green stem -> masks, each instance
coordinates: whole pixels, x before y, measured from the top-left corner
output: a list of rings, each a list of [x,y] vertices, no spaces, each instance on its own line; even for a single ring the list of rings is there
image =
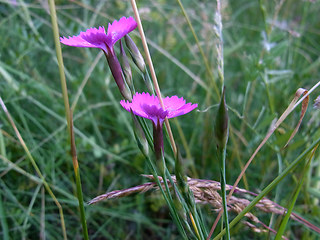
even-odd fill
[[[291,215],[291,211],[292,212],[296,201],[300,192],[305,178],[310,165],[312,159],[318,146],[316,146],[313,151],[303,170],[302,175],[300,179],[299,184],[297,188],[291,201],[291,203],[283,220],[276,235],[275,240],[281,240],[285,230],[287,224]]]
[[[3,238],[4,240],[8,240],[10,239],[9,237],[9,233],[7,221],[6,217],[5,210],[3,207],[2,200],[2,194],[0,191],[0,219],[2,228],[2,232]]]
[[[269,84],[267,78],[267,74],[265,73],[264,72],[262,76],[261,76],[265,85],[266,91],[267,96],[270,108],[271,113],[274,114],[275,110],[274,112],[274,107],[273,100],[270,93]]]
[[[175,208],[174,208],[170,193],[168,190],[168,186],[165,185],[168,196],[166,193],[163,188],[158,175],[156,171],[156,169],[152,161],[148,155],[147,157],[148,163],[153,176],[167,204],[172,215],[172,217],[176,224],[183,238],[184,239],[188,239],[188,238],[185,232],[179,216]],[[163,180],[164,184],[165,184],[164,178]],[[169,195],[170,197],[170,198],[168,197]]]
[[[160,88],[157,79],[156,74],[154,68],[149,50],[144,32],[140,18],[140,17],[136,3],[136,0],[131,0],[131,3],[132,7],[138,27],[142,42],[145,53],[151,76],[154,85],[155,91],[159,100],[162,109],[165,109],[161,94]],[[171,129],[168,119],[166,117],[165,122],[165,123],[168,133],[170,142],[174,155],[176,155],[177,151],[177,150],[174,138]]]
[[[79,204],[81,222],[83,231],[83,236],[85,240],[89,240],[87,227],[85,215],[85,211],[83,202],[83,198],[79,168],[78,162],[76,154],[76,148],[74,140],[73,126],[72,119],[72,113],[70,109],[67,88],[66,80],[64,72],[64,67],[62,55],[61,47],[59,39],[59,32],[56,13],[55,4],[54,0],[49,0],[51,18],[51,22],[53,31],[57,58],[59,67],[60,78],[65,108],[65,112],[66,116],[69,135],[71,143],[71,148],[73,164],[75,175],[76,180],[77,196]]]
[[[65,225],[63,211],[62,207],[52,191],[49,185],[46,181],[35,161],[22,137],[15,124],[3,101],[0,95],[0,104],[4,111],[9,121],[12,126],[19,141],[25,151],[33,166],[36,172],[39,176],[43,183],[47,191],[55,203],[59,210],[59,212],[63,237],[66,240],[67,238],[66,230]]]
[[[221,164],[221,187],[223,206],[223,210],[224,218],[226,229],[226,236],[228,240],[230,240],[230,233],[229,224],[227,207],[226,192],[226,170],[225,166],[226,154],[226,144],[222,150],[218,150],[218,152]]]
[[[206,57],[202,48],[199,40],[195,32],[188,15],[187,14],[185,10],[181,1],[182,0],[177,0],[178,3],[185,18],[190,29],[195,40],[199,50],[202,57],[208,74],[211,79],[212,85],[213,86],[216,93],[217,99],[221,98],[220,97],[220,92],[215,80],[208,61],[207,57]]]
[[[189,205],[186,201],[187,197],[185,193],[184,195],[182,190],[182,192],[180,192],[178,187],[173,180],[169,171],[167,167],[165,170],[168,177],[170,183],[181,204],[183,207],[186,214],[188,213],[194,229],[195,231],[195,236],[199,238],[197,239],[204,239],[202,232],[197,229],[201,229],[200,226],[198,219],[199,219],[194,210],[193,212],[193,206]],[[176,171],[176,182],[178,182],[178,175]],[[187,225],[187,227],[190,232],[192,231],[189,225]],[[201,233],[201,237],[200,235]]]
[[[0,220],[2,228],[2,233],[4,240],[9,240],[9,233],[7,221],[6,212],[4,208],[3,209],[2,195],[1,197],[2,192],[0,192]],[[6,157],[6,152],[3,135],[1,131],[0,132],[0,154]]]
[[[57,18],[56,13],[55,4],[54,0],[49,0],[50,9],[51,21],[54,37],[57,59],[59,68],[60,80],[62,91],[65,108],[65,112],[67,121],[68,131],[70,128],[70,109],[68,96],[67,89],[66,79],[64,71],[64,65],[62,55],[61,46],[59,38],[59,30],[57,22]]]
[[[76,182],[77,196],[79,204],[80,213],[80,217],[83,230],[83,235],[85,240],[89,240],[85,212],[83,201],[83,195],[82,191],[81,180],[78,162],[77,157],[75,141],[74,137],[73,124],[72,111],[70,111],[70,118],[69,116],[70,122],[70,130],[69,132],[70,136],[71,148],[71,152],[74,170]]]
[[[233,221],[231,221],[229,225],[230,229],[238,223],[245,215],[247,213],[264,197],[285,177],[297,166],[316,145],[320,143],[320,139],[319,137],[316,141],[301,154],[276,178],[255,198],[253,200],[246,208],[235,217]],[[226,234],[226,229],[224,229],[212,240],[217,240],[221,238],[222,236]]]

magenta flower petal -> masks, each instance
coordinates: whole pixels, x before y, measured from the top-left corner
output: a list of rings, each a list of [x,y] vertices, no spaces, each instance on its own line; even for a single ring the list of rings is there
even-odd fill
[[[84,32],[79,32],[81,33],[77,36],[70,37],[66,38],[67,37],[62,37],[60,38],[60,42],[64,44],[69,46],[80,47],[99,48],[107,52],[108,38],[105,31],[105,28],[100,26],[97,30],[97,28],[92,28],[88,29]]]
[[[92,28],[88,29],[84,32],[80,32],[79,35],[66,38],[67,37],[61,37],[60,40],[63,44],[76,47],[80,47],[99,48],[106,52],[113,51],[113,45],[121,38],[133,30],[137,27],[137,23],[135,21],[133,17],[125,18],[127,17],[122,17],[119,21],[115,20],[112,24],[109,23],[107,32],[106,34],[105,28],[101,26],[97,29],[98,28]]]
[[[156,96],[152,95],[151,97],[149,93],[136,93],[133,97],[132,102],[127,101],[123,100],[119,103],[128,111],[132,110],[134,114],[144,118],[151,119],[157,126],[157,118],[162,124],[166,117],[171,118],[179,116],[188,113],[194,109],[199,105],[195,104],[187,103],[183,98],[176,97],[178,96],[167,97],[163,99],[165,109],[162,109],[159,100]]]
[[[118,21],[116,19],[111,25],[109,22],[108,26],[107,35],[109,44],[113,45],[120,39],[126,35],[130,32],[134,30],[137,26],[137,24],[134,18],[132,17],[127,17],[129,18],[123,17]]]
[[[199,105],[195,104],[187,103],[186,102],[182,97],[180,98],[176,96],[171,96],[173,97],[167,97],[163,99],[164,104],[166,109],[167,110],[169,111],[168,118],[171,118],[186,114],[194,109]]]
[[[158,98],[152,95],[151,97],[149,93],[136,93],[133,97],[131,104],[129,101],[121,100],[120,103],[127,111],[131,111],[132,110],[134,114],[139,116],[145,118],[153,120],[155,114],[159,111],[160,116],[161,111],[159,110],[162,110]],[[155,125],[157,121],[155,118]]]

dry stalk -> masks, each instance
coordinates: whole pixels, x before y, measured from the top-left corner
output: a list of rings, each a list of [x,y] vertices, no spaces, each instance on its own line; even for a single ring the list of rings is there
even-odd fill
[[[219,191],[221,190],[220,183],[212,180],[199,179],[189,178],[188,176],[187,180],[190,190],[193,192],[196,203],[201,204],[210,204],[215,212],[219,212],[222,208],[222,200]],[[126,189],[112,191],[98,196],[87,203],[90,204],[94,204],[104,200],[125,197],[137,193],[143,193],[153,189],[158,191],[158,188],[155,182],[149,182],[147,183]],[[238,196],[232,196],[229,201],[228,206],[228,211],[236,213],[240,213],[244,208],[250,204],[250,197],[258,196],[255,193],[236,187],[233,193]],[[274,213],[279,215],[283,215],[286,213],[287,209],[264,197],[256,206],[257,209],[267,213]],[[251,222],[244,220],[243,223],[256,232],[265,232],[268,230],[275,233],[277,232],[270,228],[262,222],[252,213],[248,213],[245,215]],[[320,229],[296,214],[292,213],[290,218],[301,223],[320,234]],[[155,180],[152,175],[142,175],[151,180]],[[226,190],[229,191],[232,189],[232,185],[226,185]],[[176,182],[176,177],[172,176],[173,181]],[[159,180],[163,183],[163,179],[159,176]],[[170,182],[168,182],[169,187],[171,187]],[[260,228],[254,224],[260,225]]]

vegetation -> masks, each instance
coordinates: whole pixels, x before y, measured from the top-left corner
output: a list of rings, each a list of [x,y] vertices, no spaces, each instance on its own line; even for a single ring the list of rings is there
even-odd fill
[[[247,162],[277,120],[289,106],[299,88],[309,90],[319,82],[320,70],[319,1],[271,1],[221,1],[219,9],[215,1],[144,1],[138,1],[138,8],[162,95],[183,97],[186,101],[198,104],[198,108],[187,115],[170,120],[173,135],[181,156],[182,170],[188,177],[221,181],[221,162],[225,161],[225,182],[232,186]],[[0,96],[3,101],[0,112],[0,239],[63,239],[65,226],[67,239],[83,239],[75,174],[70,149],[70,142],[49,7],[47,1],[12,1],[0,0]],[[181,239],[181,234],[170,213],[170,208],[158,190],[87,205],[91,199],[106,192],[133,187],[150,181],[141,174],[152,174],[146,159],[137,146],[131,116],[119,103],[123,98],[118,90],[102,52],[98,49],[74,48],[63,45],[62,49],[69,100],[73,114],[74,136],[81,181],[89,239]],[[309,105],[298,131],[285,149],[284,147],[300,120],[301,108],[300,103],[270,137],[250,164],[238,186],[243,189],[259,194],[282,173],[286,173],[267,195],[269,199],[301,216],[314,226],[320,227],[320,156],[317,147],[320,121],[319,110],[312,106],[319,93],[318,87],[310,95]],[[104,26],[123,16],[134,16],[130,1],[55,1],[60,36],[72,36],[91,27]],[[251,213],[266,225],[290,239],[316,239],[320,236],[307,225],[274,213],[266,213],[255,207]],[[217,141],[214,130],[222,92],[224,86],[229,119],[229,136],[223,161],[217,150]],[[245,218],[237,225],[230,224],[231,239],[271,239],[276,236],[263,226],[252,228],[244,225]],[[217,215],[211,204],[199,204],[197,210],[201,216],[203,231],[208,234]],[[165,138],[164,147],[169,173],[176,174],[175,157],[171,150],[170,138]],[[140,72],[131,60],[133,79],[137,92],[146,92],[147,88]],[[140,36],[137,29],[129,34],[145,57]],[[285,172],[298,158],[297,167],[292,171]],[[229,211],[229,223],[239,214]],[[222,230],[219,223],[212,236],[217,236]],[[190,239],[203,237],[187,233]],[[114,47],[119,56],[119,42]],[[253,229],[268,230],[257,233]],[[299,158],[306,149],[309,153]],[[198,42],[192,32],[192,26]]]

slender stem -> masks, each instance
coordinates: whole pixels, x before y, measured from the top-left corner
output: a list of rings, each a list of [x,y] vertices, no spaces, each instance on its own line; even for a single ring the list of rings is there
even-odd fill
[[[62,55],[61,47],[59,39],[59,32],[56,13],[55,4],[54,0],[49,0],[50,7],[51,21],[53,32],[57,58],[59,67],[60,79],[65,108],[65,112],[66,116],[69,135],[71,143],[71,148],[73,164],[75,174],[77,190],[77,196],[79,204],[81,223],[82,223],[83,235],[84,239],[87,240],[89,239],[88,234],[85,215],[85,211],[83,201],[83,197],[81,185],[81,181],[78,162],[76,154],[76,149],[74,141],[73,127],[72,122],[72,113],[70,109],[68,96],[66,80],[64,72],[64,67]]]
[[[89,239],[86,220],[85,213],[83,197],[82,191],[81,180],[80,174],[78,161],[77,158],[76,148],[74,136],[73,126],[73,122],[72,111],[70,111],[70,133],[69,131],[70,136],[71,148],[71,152],[74,170],[76,180],[77,196],[79,204],[80,214],[81,224],[82,222],[83,233],[84,239],[89,240]]]
[[[264,72],[261,77],[262,78],[265,85],[265,88],[269,104],[270,109],[272,116],[274,113],[274,108],[273,99],[272,99],[269,87],[269,84],[267,78],[267,74]]]
[[[186,158],[192,160],[193,158],[190,149],[189,144],[188,146],[187,140],[182,129],[180,124],[176,117],[175,119],[174,117],[174,123],[177,129],[179,135],[181,139],[181,141],[186,152]],[[196,178],[198,177],[197,170],[196,170],[194,161],[192,161],[191,167],[192,175],[195,179]]]
[[[161,106],[164,110],[164,104],[162,98],[161,93],[157,79],[155,72],[150,54],[145,36],[140,17],[135,0],[131,0],[131,4],[134,12],[138,27],[142,42],[144,50],[146,55],[146,59],[148,63],[151,75],[151,76],[155,89],[157,95]],[[176,155],[177,151],[176,145],[173,136],[169,122],[167,118],[165,120],[165,124],[168,132],[169,138],[172,148],[174,155]]]
[[[68,130],[69,132],[70,126],[70,118],[69,120],[70,115],[70,111],[68,95],[67,90],[66,78],[65,77],[63,60],[62,55],[61,47],[59,39],[59,28],[58,28],[56,12],[55,5],[55,1],[53,0],[49,0],[50,10],[52,29],[53,29],[54,39],[56,50],[57,59],[59,67],[60,80],[62,91],[65,108],[65,112],[67,121]]]
[[[294,207],[296,201],[300,192],[305,178],[306,178],[307,172],[310,166],[311,160],[312,160],[317,149],[319,145],[317,145],[313,150],[302,172],[302,176],[300,178],[298,186],[295,192],[293,197],[292,197],[290,206],[288,207],[287,212],[278,230],[275,240],[279,240],[282,239],[282,236],[285,230],[285,228],[288,222]]]
[[[215,80],[210,66],[207,58],[205,55],[200,43],[200,42],[196,34],[189,18],[185,10],[181,1],[182,0],[177,0],[183,14],[191,31],[193,36],[195,40],[199,50],[202,57],[208,74],[211,79],[212,84],[216,93],[217,98],[219,99],[220,97],[220,92],[217,85]]]
[[[57,206],[59,210],[61,225],[64,239],[67,239],[67,237],[64,219],[63,210],[59,202],[52,191],[49,185],[46,181],[35,161],[29,150],[15,124],[3,101],[0,95],[0,104],[6,115],[16,134],[19,141],[24,149],[34,168],[37,173],[42,181],[47,191]]]
[[[173,206],[173,204],[171,196],[169,191],[168,190],[168,185],[165,185],[166,184],[164,179],[163,177],[163,182],[167,191],[168,195],[166,193],[160,181],[154,165],[152,161],[149,156],[146,156],[147,159],[149,164],[150,169],[152,172],[154,179],[158,186],[168,206],[174,220],[183,238],[184,239],[188,239],[188,238],[184,230],[182,223],[178,214],[176,210]]]
[[[221,188],[222,194],[223,208],[224,218],[226,229],[226,238],[229,240],[230,240],[230,235],[229,224],[227,207],[226,192],[226,171],[225,167],[226,151],[226,144],[222,150],[219,149],[218,152],[221,164],[222,169],[221,170]]]
[[[212,226],[207,239],[208,240],[210,239],[219,221],[220,217],[224,214],[224,218],[226,223],[227,239],[230,239],[229,223],[228,219],[227,204],[229,200],[226,197],[226,171],[225,167],[226,153],[226,143],[222,149],[218,149],[219,156],[221,165],[221,189],[222,193],[223,207],[220,211]],[[222,25],[221,4],[220,0],[217,0],[217,7],[215,15],[215,22],[214,31],[218,39],[218,43],[216,45],[217,52],[218,70],[218,76],[222,84],[223,94],[224,94],[225,85],[224,72],[224,63],[223,46]],[[223,220],[220,225],[223,226]]]
[[[166,174],[167,167],[166,166],[165,160],[163,155],[162,154],[162,159],[163,168],[162,175],[163,181],[168,198],[169,201],[171,206],[172,206],[172,209],[177,217],[176,216],[179,225],[180,224],[182,226],[179,215],[178,214],[174,205],[173,199],[170,192],[170,188],[169,188],[167,179]],[[160,159],[158,159],[156,160],[161,161]],[[174,184],[173,187],[172,185],[173,189],[174,189]]]
[[[276,178],[255,198],[253,200],[250,204],[231,221],[229,225],[230,229],[238,223],[245,215],[247,213],[264,197],[281,181],[283,180],[283,178],[287,176],[291,171],[295,169],[295,168],[315,147],[317,145],[320,143],[320,138],[319,138],[315,141],[300,155]],[[214,240],[218,240],[219,239],[224,235],[226,234],[226,229],[225,229],[219,233],[214,239]]]
[[[253,160],[256,155],[263,145],[269,138],[272,135],[273,131],[267,133],[267,135],[264,139],[260,144],[248,161],[245,165],[240,174],[233,185],[233,186],[229,193],[227,198],[227,202],[228,202],[237,186],[240,181],[245,173],[245,172]],[[301,102],[313,92],[316,88],[320,86],[320,81],[314,85],[306,94],[302,96],[298,102],[291,108],[289,113],[285,116],[288,116]],[[223,210],[223,208],[219,213],[215,221],[207,238],[207,240],[209,240],[211,237],[215,227],[217,224],[222,214]],[[282,117],[284,115],[283,113]]]
[[[192,214],[193,213],[189,212],[189,216],[194,229],[195,229],[196,234],[199,240],[200,239],[201,239],[198,229]]]
[[[2,232],[3,238],[4,240],[8,240],[10,239],[9,234],[9,230],[8,226],[6,213],[6,209],[3,208],[2,195],[3,194],[5,194],[4,191],[1,191],[0,194],[0,221],[2,228]],[[6,157],[6,149],[4,144],[4,140],[2,132],[0,130],[0,154]]]
[[[2,192],[4,191],[0,192],[0,220],[2,228],[2,232],[3,238],[4,240],[8,240],[10,239],[9,234],[8,226],[7,222],[7,218],[5,209],[3,208],[2,199],[2,194],[5,192]]]

